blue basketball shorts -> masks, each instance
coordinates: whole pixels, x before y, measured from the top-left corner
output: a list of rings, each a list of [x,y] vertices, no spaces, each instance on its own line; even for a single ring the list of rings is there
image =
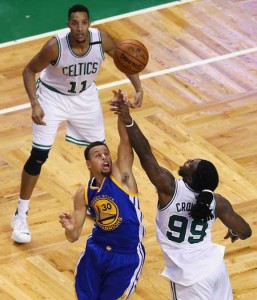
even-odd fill
[[[109,246],[105,247],[95,244],[90,237],[87,242],[86,250],[80,256],[75,273],[75,287],[78,300],[106,300],[127,299],[134,291],[140,275],[145,259],[145,251],[143,245],[139,244],[135,252],[121,252],[115,251]]]

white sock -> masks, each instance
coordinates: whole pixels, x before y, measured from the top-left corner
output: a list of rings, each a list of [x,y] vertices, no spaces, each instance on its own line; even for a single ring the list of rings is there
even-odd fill
[[[30,200],[24,200],[20,198],[18,200],[17,210],[19,211],[17,213],[25,215],[28,211],[29,210],[29,206]]]

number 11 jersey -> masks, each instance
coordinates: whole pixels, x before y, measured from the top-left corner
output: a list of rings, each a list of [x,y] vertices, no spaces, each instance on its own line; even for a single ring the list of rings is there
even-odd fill
[[[104,59],[104,52],[102,46],[102,41],[100,31],[95,28],[90,28],[88,33],[89,37],[89,46],[85,53],[77,56],[72,49],[69,39],[69,31],[65,31],[55,36],[56,40],[57,40],[59,52],[57,62],[50,64],[40,73],[40,82],[53,91],[65,95],[74,95],[79,94],[86,90],[95,81]]]

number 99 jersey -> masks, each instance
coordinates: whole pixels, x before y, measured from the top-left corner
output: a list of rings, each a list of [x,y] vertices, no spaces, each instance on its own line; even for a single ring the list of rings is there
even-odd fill
[[[105,246],[110,245],[115,251],[133,252],[137,251],[138,245],[141,243],[145,233],[144,227],[142,223],[143,215],[140,209],[138,195],[130,192],[125,189],[114,176],[112,175],[105,178],[100,188],[96,188],[94,185],[94,178],[91,178],[88,184],[86,195],[86,204],[87,202],[95,222],[92,234],[92,238],[95,243]]]
[[[158,210],[156,220],[157,227],[156,230],[156,236],[164,255],[166,266],[162,274],[170,280],[177,283],[187,286],[191,285],[203,278],[214,270],[223,260],[225,248],[212,242],[211,235],[211,228],[215,220],[213,219],[203,223],[195,222],[189,215],[192,206],[196,201],[196,194],[189,186],[185,184],[183,180],[176,180],[175,184],[176,186],[174,196],[166,207]],[[213,211],[215,217],[215,200],[214,198],[210,206]]]

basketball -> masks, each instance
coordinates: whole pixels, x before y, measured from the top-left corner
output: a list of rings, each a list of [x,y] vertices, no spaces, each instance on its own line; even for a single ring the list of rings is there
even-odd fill
[[[137,40],[129,39],[127,40],[121,41],[115,48],[113,59],[116,66],[120,71],[126,74],[133,75],[133,74],[137,74],[143,70],[146,66],[148,62],[149,56],[148,51],[144,44]]]

